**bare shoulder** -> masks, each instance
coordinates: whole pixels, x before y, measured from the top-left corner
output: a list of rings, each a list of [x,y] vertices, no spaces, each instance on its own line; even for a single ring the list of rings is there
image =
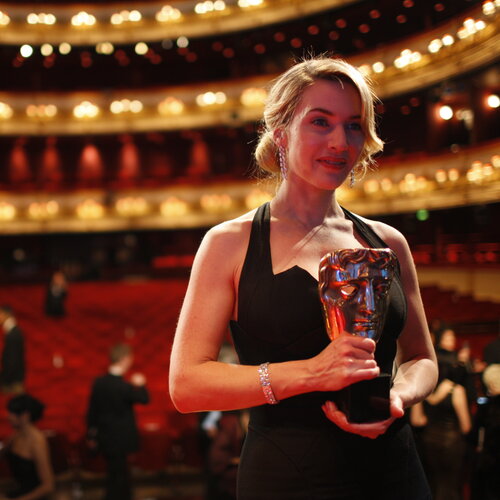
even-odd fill
[[[203,239],[197,253],[195,263],[201,261],[206,264],[217,260],[218,266],[225,265],[234,266],[243,261],[248,245],[252,223],[255,212],[255,209],[234,219],[228,220],[214,226],[208,230]]]
[[[397,255],[401,263],[405,263],[412,259],[410,249],[407,241],[404,235],[394,227],[382,222],[358,216],[361,220],[371,227],[379,237],[385,241],[388,245]]]
[[[34,454],[42,452],[46,449],[48,445],[48,441],[46,435],[39,429],[34,427],[30,431],[30,441],[32,444],[32,449]]]

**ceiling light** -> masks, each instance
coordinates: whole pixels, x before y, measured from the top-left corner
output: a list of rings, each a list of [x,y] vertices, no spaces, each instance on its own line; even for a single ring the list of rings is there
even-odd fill
[[[33,53],[33,48],[29,45],[27,44],[23,44],[20,49],[20,53],[22,57],[26,58],[30,57]]]
[[[136,54],[140,55],[144,55],[148,52],[149,48],[147,44],[144,42],[140,42],[135,45],[135,49]]]
[[[0,102],[0,119],[8,119],[12,117],[13,113],[12,107],[10,105],[6,103]]]
[[[53,53],[53,49],[52,45],[48,44],[49,43],[45,43],[41,45],[40,50],[41,54],[44,56],[48,56],[52,54]]]
[[[88,26],[92,26],[96,24],[96,20],[95,16],[84,11],[80,11],[75,15],[71,18],[71,24],[76,27]]]
[[[1,11],[0,12],[0,26],[5,26],[9,24],[10,22],[10,17],[5,13]]]
[[[490,94],[489,96],[488,94],[486,101],[488,106],[491,108],[495,109],[499,107],[500,105],[500,99],[498,95],[494,94]]]
[[[72,48],[70,44],[66,42],[62,42],[58,47],[60,54],[65,55],[69,54],[70,53]]]
[[[453,111],[451,107],[447,105],[441,105],[439,109],[439,116],[444,120],[450,120],[453,116]]]

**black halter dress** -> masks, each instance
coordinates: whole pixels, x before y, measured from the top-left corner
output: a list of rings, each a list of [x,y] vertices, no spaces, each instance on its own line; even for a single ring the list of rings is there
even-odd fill
[[[321,408],[324,401],[333,398],[335,393],[314,392],[295,396],[281,401],[276,405],[264,405],[251,408],[249,429],[241,457],[238,480],[238,500],[368,500],[373,499],[396,500],[421,500],[430,498],[427,484],[416,452],[410,428],[404,419],[397,420],[384,435],[373,440],[342,431],[326,418]],[[268,202],[259,208],[254,217],[248,249],[240,279],[238,321],[231,321],[230,328],[241,364],[256,365],[265,362],[280,362],[310,358],[325,348],[329,342],[324,324],[317,280],[302,268],[295,266],[277,275],[273,274],[270,246],[270,208]],[[391,373],[396,350],[396,341],[406,321],[406,301],[398,276],[391,285],[390,302],[383,333],[376,350],[376,358],[382,372]],[[388,246],[369,227],[353,214],[344,210],[359,234],[370,246],[378,248]]]

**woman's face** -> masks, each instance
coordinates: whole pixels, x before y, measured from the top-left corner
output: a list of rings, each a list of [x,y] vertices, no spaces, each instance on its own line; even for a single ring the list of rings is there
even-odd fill
[[[341,185],[357,162],[365,142],[365,135],[361,125],[362,105],[358,91],[352,84],[333,81],[319,80],[305,90],[284,137],[288,160],[288,179],[311,184],[320,189],[331,190]]]
[[[440,341],[440,347],[447,350],[451,351],[455,350],[456,344],[456,340],[455,333],[451,330],[447,330],[442,333],[442,335]]]

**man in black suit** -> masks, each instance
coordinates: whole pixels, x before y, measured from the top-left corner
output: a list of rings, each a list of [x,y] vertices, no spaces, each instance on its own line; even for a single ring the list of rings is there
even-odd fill
[[[96,447],[103,454],[107,464],[106,491],[105,500],[132,500],[132,488],[127,458],[128,454],[138,450],[139,438],[133,406],[137,403],[144,404],[149,403],[149,395],[145,385],[145,377],[141,374],[134,374],[131,378],[131,382],[126,381],[123,377],[133,363],[133,355],[130,346],[123,344],[117,344],[110,349],[110,366],[107,374],[99,377],[95,380],[92,388],[87,416],[88,439],[90,446]]]
[[[3,392],[10,394],[19,394],[24,392],[25,366],[24,336],[22,331],[18,325],[10,307],[6,305],[0,306],[0,324],[4,332],[4,345],[2,355],[0,374],[0,384]]]

